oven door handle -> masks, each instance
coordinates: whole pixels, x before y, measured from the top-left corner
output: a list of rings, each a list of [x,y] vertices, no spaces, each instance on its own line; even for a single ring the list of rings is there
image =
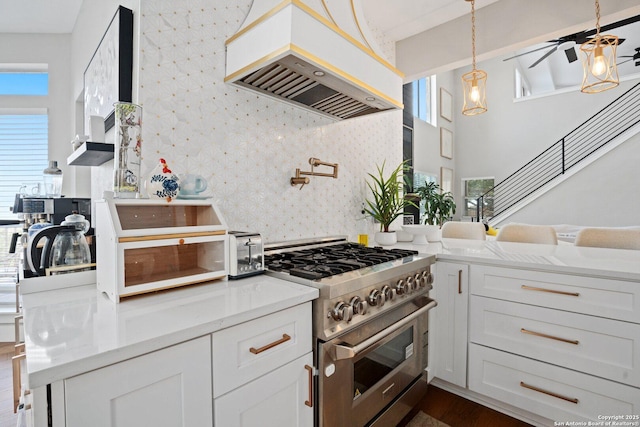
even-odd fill
[[[396,331],[400,329],[425,313],[437,305],[436,300],[429,299],[429,303],[397,322],[360,343],[352,347],[350,346],[339,344],[334,345],[335,351],[335,360],[351,359],[355,357],[364,350]]]

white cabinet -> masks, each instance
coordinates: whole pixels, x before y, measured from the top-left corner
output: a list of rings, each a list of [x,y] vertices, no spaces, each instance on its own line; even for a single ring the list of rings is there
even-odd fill
[[[300,357],[312,350],[312,331],[311,302],[303,304],[225,329],[213,333],[212,347],[214,386],[214,398],[220,396]]]
[[[311,302],[303,304],[216,332],[212,335],[215,420],[215,426],[271,427],[290,426],[313,426],[313,376]]]
[[[541,271],[479,265],[470,265],[469,334],[469,390],[551,420],[601,421],[598,417],[609,414],[633,416],[640,412],[640,315],[639,304],[640,288],[637,282]]]
[[[467,346],[468,275],[469,267],[465,264],[446,262],[436,262],[436,272],[432,294],[438,305],[431,313],[430,322],[430,333],[429,353],[430,367],[434,376],[451,383],[466,388],[467,366]]]
[[[576,425],[588,425],[586,420],[592,421],[594,425],[601,420],[601,416],[612,415],[633,417],[640,413],[640,389],[575,371],[471,343],[469,347],[469,388],[479,393],[558,422],[566,420],[576,421]],[[637,418],[622,418],[621,420],[629,420],[632,425],[637,422]],[[550,420],[545,425],[559,425]],[[585,420],[584,424],[580,424],[578,420]]]
[[[313,427],[313,393],[312,388],[313,374],[312,369],[313,361],[312,352],[305,355],[216,399],[214,404],[215,426],[228,427]]]
[[[167,427],[199,427],[212,425],[213,412],[210,335],[137,357],[65,380],[66,427],[107,427],[111,426],[126,427],[142,426]]]

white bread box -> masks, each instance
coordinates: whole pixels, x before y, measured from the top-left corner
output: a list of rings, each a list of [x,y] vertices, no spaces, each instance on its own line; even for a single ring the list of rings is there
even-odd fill
[[[107,294],[110,299],[116,303],[125,297],[171,288],[205,282],[226,277],[228,270],[228,244],[226,224],[217,208],[208,200],[186,200],[176,199],[169,202],[159,199],[118,199],[105,196],[104,200],[96,201],[96,255],[97,259],[96,274],[98,290]]]

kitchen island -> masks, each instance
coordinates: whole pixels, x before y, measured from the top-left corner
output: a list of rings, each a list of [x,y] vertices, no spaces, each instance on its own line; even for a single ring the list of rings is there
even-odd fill
[[[135,406],[156,399],[152,407],[165,406],[153,416],[140,410],[134,418],[147,421],[159,419],[159,425],[212,425],[213,397],[232,396],[234,389],[251,385],[252,380],[299,360],[292,382],[297,381],[300,369],[305,386],[298,386],[306,395],[307,383],[305,364],[312,365],[312,351],[310,302],[319,295],[316,289],[266,276],[261,275],[235,281],[222,280],[129,298],[117,305],[91,284],[47,291],[22,294],[26,356],[23,380],[25,388],[31,391],[26,401],[33,400],[27,417],[35,426],[46,425],[49,411],[55,426],[94,425],[92,417],[109,419],[109,403],[118,402],[112,395],[120,396],[122,415],[136,411]],[[262,347],[286,335],[288,339],[275,349],[254,355],[249,348]],[[214,362],[226,358],[234,361],[220,373]],[[244,349],[254,360],[244,360],[245,355],[233,353]],[[118,390],[121,384],[131,384],[131,390]],[[184,424],[172,424],[182,416]],[[158,400],[163,395],[174,397]],[[102,400],[107,405],[93,404]],[[178,414],[169,412],[177,408]]]
[[[427,245],[399,243],[398,247],[437,255],[435,278],[431,296],[438,301],[438,308],[431,312],[429,345],[430,377],[435,385],[537,426],[580,425],[617,420],[640,426],[640,251],[581,247],[568,244],[550,245],[456,239],[443,239]]]

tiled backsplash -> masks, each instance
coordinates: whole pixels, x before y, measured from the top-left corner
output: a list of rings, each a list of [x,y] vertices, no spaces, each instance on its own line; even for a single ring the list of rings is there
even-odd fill
[[[143,174],[149,173],[161,156],[176,173],[199,173],[209,181],[209,192],[225,217],[230,229],[262,232],[266,242],[329,235],[348,235],[354,240],[362,202],[369,195],[365,182],[368,172],[375,173],[375,165],[387,160],[387,165],[395,167],[402,159],[402,117],[400,111],[380,113],[360,118],[339,122],[224,83],[225,67],[225,40],[237,31],[249,9],[250,1],[225,2],[231,6],[214,6],[220,3],[201,0],[141,0],[140,20],[139,102],[143,107]],[[289,180],[297,168],[308,170],[310,156],[339,165],[338,179],[314,176],[304,188],[290,186]],[[110,170],[102,170],[106,190],[110,189]],[[394,52],[383,52],[390,58]],[[393,44],[385,43],[386,51]]]

